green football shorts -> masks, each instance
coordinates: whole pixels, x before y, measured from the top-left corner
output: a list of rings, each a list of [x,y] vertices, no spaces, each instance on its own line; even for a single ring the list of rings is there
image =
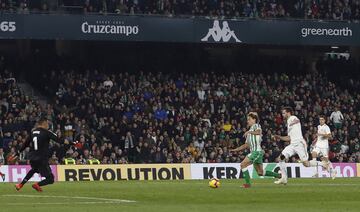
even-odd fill
[[[252,163],[255,164],[262,164],[263,162],[263,155],[264,155],[263,151],[254,151],[249,154],[247,156]]]

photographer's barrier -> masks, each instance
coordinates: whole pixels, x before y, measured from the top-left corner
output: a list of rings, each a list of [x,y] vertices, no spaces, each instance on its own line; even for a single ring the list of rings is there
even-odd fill
[[[237,179],[242,177],[239,163],[205,163],[203,164],[134,164],[112,165],[63,165],[51,166],[52,171],[56,181],[111,181],[134,180],[178,180],[201,179],[208,179],[215,177],[222,179]],[[291,178],[310,178],[317,174],[321,178],[331,177],[329,173],[321,167],[305,167],[301,164],[293,163],[287,163],[288,176]],[[22,180],[31,167],[26,165],[10,166],[4,165],[0,167],[0,172],[5,174],[5,181],[0,177],[0,182],[18,182]],[[360,164],[352,163],[333,163],[333,167],[337,172],[337,178],[350,177],[360,177]],[[262,167],[266,170],[277,172],[279,168],[276,163],[264,163]],[[257,173],[251,165],[249,169],[252,178],[259,178]],[[38,181],[42,179],[37,173],[30,181]]]

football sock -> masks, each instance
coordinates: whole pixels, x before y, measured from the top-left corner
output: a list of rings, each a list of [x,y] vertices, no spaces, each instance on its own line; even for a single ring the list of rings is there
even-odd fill
[[[319,163],[315,160],[311,160],[310,159],[309,164],[311,167],[316,167],[318,164]]]
[[[329,160],[329,163],[327,171],[330,172],[333,170],[333,166],[331,162]]]
[[[282,176],[287,176],[286,165],[284,161],[280,161],[279,164],[280,169]]]
[[[49,184],[53,184],[54,182],[54,177],[48,177],[38,183],[39,186],[44,186]]]
[[[23,186],[28,180],[32,179],[31,178],[35,173],[35,172],[32,168],[27,174],[21,183]]]
[[[277,173],[270,171],[266,171],[265,174],[265,176],[275,177],[276,178],[280,178],[281,175]]]
[[[250,184],[250,177],[248,169],[242,169],[243,175],[244,180],[245,178],[245,183],[248,184]]]

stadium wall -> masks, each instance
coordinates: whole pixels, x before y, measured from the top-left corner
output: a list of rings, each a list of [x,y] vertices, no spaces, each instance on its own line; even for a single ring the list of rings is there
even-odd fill
[[[52,171],[56,181],[111,181],[134,180],[179,180],[202,179],[208,179],[215,177],[222,179],[235,179],[242,178],[242,174],[240,170],[240,163],[207,163],[205,164],[135,164],[113,165],[63,165],[51,166]],[[319,168],[313,167],[308,168],[296,163],[288,163],[288,174],[290,178],[311,178],[316,172],[322,178],[330,177],[328,173],[320,167]],[[0,182],[18,182],[22,180],[31,167],[26,165],[10,166],[5,165],[0,167],[0,172],[5,174],[5,180],[0,179]],[[360,177],[360,164],[350,163],[333,163],[334,168],[337,170],[337,177],[341,178],[346,177]],[[279,169],[276,163],[264,163],[264,170],[278,171]],[[249,171],[252,178],[260,178],[250,165]],[[29,181],[38,181],[42,178],[37,174]]]
[[[76,40],[101,40],[134,41],[196,43],[222,43],[245,44],[286,45],[343,45],[360,46],[360,25],[356,23],[316,21],[262,20],[216,20],[201,18],[175,18],[144,16],[120,16],[77,15],[42,14],[0,14],[0,39],[23,39]]]

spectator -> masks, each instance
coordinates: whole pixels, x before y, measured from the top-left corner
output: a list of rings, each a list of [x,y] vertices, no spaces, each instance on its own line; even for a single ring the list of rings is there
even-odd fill
[[[85,0],[82,5],[78,5],[78,1],[74,1],[71,5],[80,7],[84,13],[92,13],[105,14],[109,13],[128,14],[142,14],[153,15],[151,14],[164,15],[170,17],[186,15],[199,16],[203,16],[215,18],[239,18],[244,17],[268,19],[269,18],[286,18],[290,17],[294,18],[313,19],[348,20],[359,21],[359,0],[350,1],[346,0],[331,1],[327,0],[318,1],[300,0],[287,1],[283,0],[261,1],[239,1],[235,0],[217,1],[209,1],[201,0],[197,1],[189,0],[181,0],[177,1],[171,0],[166,1],[162,0],[135,1],[119,0],[105,0],[101,1]],[[56,1],[52,0],[45,1],[35,0],[32,1],[22,0],[17,4],[11,4],[6,0],[0,0],[0,11],[13,11],[14,9],[20,13],[28,13],[29,11],[38,11],[47,12],[48,10],[53,11],[62,9],[67,7],[57,7]],[[69,7],[69,11],[74,12],[73,7]]]
[[[16,165],[18,162],[18,158],[16,154],[16,150],[13,146],[8,154],[7,153],[6,160],[8,165]]]
[[[340,129],[342,127],[342,123],[344,118],[343,114],[341,112],[338,107],[335,107],[334,111],[331,113],[330,118],[330,119],[333,123],[336,129]]]
[[[120,73],[101,74],[89,71],[85,73],[63,70],[61,74],[50,74],[54,77],[46,87],[50,90],[49,99],[54,99],[53,103],[42,108],[37,101],[23,95],[11,73],[0,70],[0,97],[3,107],[1,115],[2,138],[6,155],[14,148],[17,150],[27,137],[37,116],[44,111],[48,114],[58,135],[63,139],[71,139],[80,141],[76,147],[63,146],[52,143],[50,150],[52,164],[61,163],[66,156],[74,158],[77,164],[86,164],[91,159],[95,158],[104,163],[111,164],[167,162],[171,163],[210,162],[239,162],[247,154],[246,150],[238,155],[231,155],[227,149],[237,147],[243,143],[243,134],[246,129],[246,114],[250,111],[258,111],[263,131],[263,145],[265,152],[265,161],[274,162],[283,148],[285,144],[271,141],[270,135],[275,133],[282,134],[287,132],[279,110],[284,104],[296,108],[296,114],[301,120],[307,142],[311,142],[318,114],[323,114],[332,117],[330,121],[341,120],[341,125],[332,130],[334,139],[330,144],[332,158],[336,161],[358,160],[357,151],[359,144],[359,135],[358,128],[360,97],[357,93],[360,79],[352,78],[350,83],[346,83],[348,90],[343,89],[342,84],[330,78],[331,76],[318,73],[288,74],[267,74],[230,72],[225,74],[217,73],[158,73],[144,72],[140,74]],[[26,150],[17,160],[9,160],[4,156],[5,163],[28,163]],[[343,62],[335,59],[321,65],[326,71],[340,64],[344,66]],[[341,108],[341,116],[337,118],[337,109],[332,116],[330,110],[336,106]],[[113,84],[106,89],[104,82],[110,79]],[[198,90],[206,92],[202,101],[199,97]],[[56,91],[62,91],[60,96]]]
[[[163,109],[161,107],[161,106],[155,110],[155,118],[159,120],[165,120],[167,117],[167,112]]]
[[[197,93],[198,97],[201,101],[205,100],[205,92],[202,88],[198,87],[197,89]]]
[[[349,128],[349,137],[350,139],[354,139],[358,136],[359,130],[359,125],[354,122],[356,121],[352,120]]]
[[[5,163],[5,156],[3,150],[3,148],[0,148],[0,165],[4,165]]]

